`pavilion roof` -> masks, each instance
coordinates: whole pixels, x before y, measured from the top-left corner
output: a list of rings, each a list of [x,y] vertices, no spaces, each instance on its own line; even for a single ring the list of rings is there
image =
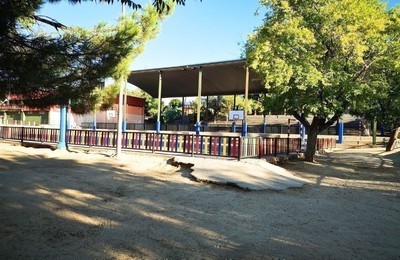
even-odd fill
[[[162,98],[175,97],[184,97],[197,96],[198,92],[198,82],[199,68],[202,68],[202,96],[228,95],[239,94],[244,94],[245,90],[245,59],[189,65],[149,69],[132,71],[128,78],[128,82],[138,87],[149,94],[153,97],[158,97],[159,73],[162,72]],[[249,69],[249,93],[263,93],[265,89],[253,70]]]

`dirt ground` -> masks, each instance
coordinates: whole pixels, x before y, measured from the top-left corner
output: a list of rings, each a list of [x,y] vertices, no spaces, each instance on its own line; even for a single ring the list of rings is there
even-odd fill
[[[246,191],[235,188],[195,182],[189,178],[190,169],[177,168],[167,163],[172,156],[156,156],[149,154],[127,153],[121,158],[111,158],[112,151],[98,150],[52,151],[48,149],[28,148],[0,142],[0,259],[269,259],[400,259],[400,151],[385,153],[383,149],[351,150],[336,151],[317,156],[316,163],[308,163],[298,160],[286,161],[282,166],[308,181],[302,188],[279,191]]]

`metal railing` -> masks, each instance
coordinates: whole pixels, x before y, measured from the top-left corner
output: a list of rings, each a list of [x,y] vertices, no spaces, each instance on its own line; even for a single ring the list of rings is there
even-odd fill
[[[301,149],[301,138],[296,138],[266,137],[258,136],[244,137],[232,134],[226,135],[220,133],[212,134],[203,134],[197,135],[191,132],[186,133],[172,132],[165,132],[157,133],[153,131],[128,131],[123,133],[122,140],[122,148],[126,149],[156,152],[164,152],[197,155],[204,155],[237,158],[240,160],[242,158],[273,156],[280,154],[299,153]],[[57,143],[59,138],[60,129],[50,128],[27,127],[15,126],[0,126],[0,139],[7,140],[12,140],[46,143]],[[66,131],[66,143],[71,145],[115,148],[117,140],[117,132],[114,130],[94,130],[71,129]],[[317,141],[317,150],[327,149],[335,147],[336,142],[335,138],[319,138]]]
[[[336,147],[336,139],[330,138],[318,138],[317,141],[316,147],[317,151],[328,149],[331,149]]]
[[[22,142],[26,141],[48,143],[54,143],[58,142],[59,136],[59,129],[49,128],[28,127],[4,126],[0,126],[0,139],[18,140]]]
[[[260,149],[259,154],[262,156],[272,155],[277,156],[277,154],[287,153],[286,154],[297,152],[295,153],[300,152],[301,148],[301,138],[261,138],[259,146],[260,146],[259,151]]]

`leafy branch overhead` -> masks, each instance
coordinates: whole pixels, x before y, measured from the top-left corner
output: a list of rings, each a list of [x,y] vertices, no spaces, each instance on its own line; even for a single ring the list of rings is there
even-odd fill
[[[91,30],[75,27],[66,27],[47,17],[38,16],[34,13],[41,7],[43,1],[38,0],[4,1],[0,3],[0,96],[4,96],[9,93],[20,94],[26,100],[25,104],[30,106],[41,107],[52,105],[66,104],[72,99],[80,99],[84,100],[92,98],[92,92],[105,78],[110,77],[119,80],[126,78],[129,73],[129,67],[133,59],[143,51],[145,42],[157,35],[160,21],[170,13],[171,8],[162,12],[154,6],[150,6],[120,17],[117,26],[109,26],[101,23]],[[38,21],[50,21],[54,27],[63,30],[56,35],[41,33],[34,30],[33,24]],[[164,2],[173,8],[173,0]]]
[[[96,0],[68,0],[69,3],[75,4],[87,1],[96,2],[104,2],[110,4],[114,4],[114,2],[119,2],[122,4],[134,9],[141,9],[142,5],[137,3],[137,1],[127,0]],[[171,8],[171,4],[164,0],[153,0],[152,6],[153,5],[156,9],[157,11],[161,13],[167,11]],[[186,0],[173,0],[172,2],[177,4],[180,5],[185,5]],[[63,1],[61,0],[48,0],[48,2],[53,3]]]

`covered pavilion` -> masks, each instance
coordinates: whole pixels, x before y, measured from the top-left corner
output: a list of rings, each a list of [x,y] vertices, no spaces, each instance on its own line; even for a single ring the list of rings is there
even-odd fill
[[[248,98],[249,94],[265,92],[265,88],[253,70],[246,66],[245,59],[198,64],[158,68],[132,71],[128,78],[128,82],[138,87],[152,96],[158,98],[157,132],[160,132],[160,121],[161,99],[173,97],[192,97],[197,96],[198,101],[197,112],[196,133],[199,134],[200,128],[200,111],[201,103],[200,101],[202,96],[230,95],[244,94],[245,104],[245,108],[243,122],[243,135],[247,135],[247,125],[246,121]]]

